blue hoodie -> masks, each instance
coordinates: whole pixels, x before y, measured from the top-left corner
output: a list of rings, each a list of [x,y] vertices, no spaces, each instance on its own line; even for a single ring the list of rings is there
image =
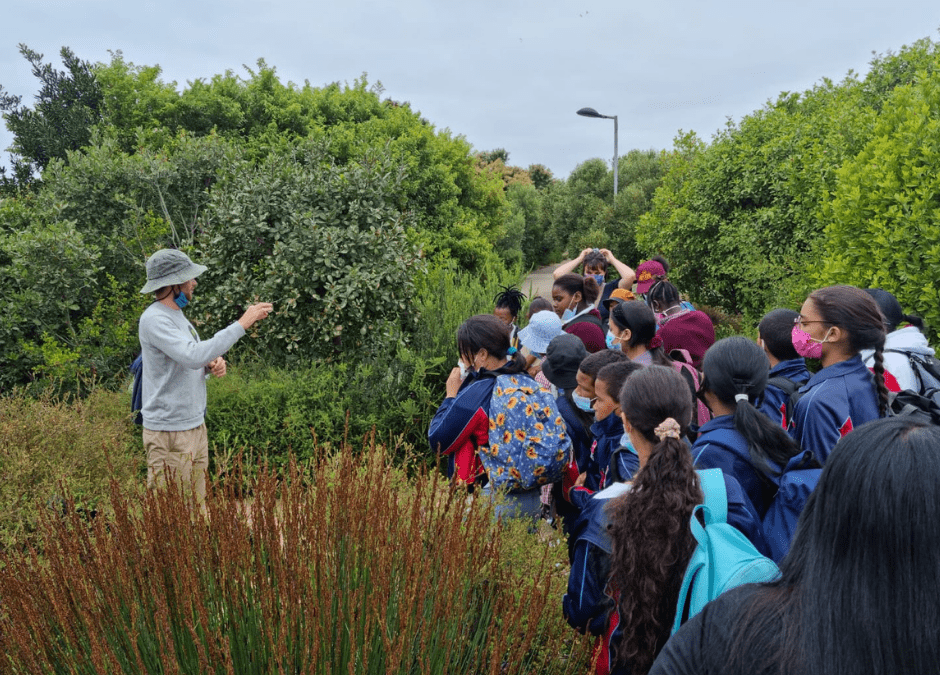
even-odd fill
[[[786,416],[786,407],[790,395],[775,385],[767,384],[759,409],[767,415],[772,421],[783,429],[787,429]],[[809,380],[811,375],[805,366],[805,359],[800,358],[781,361],[771,369],[768,378],[782,377],[786,378],[797,384],[798,388],[803,385]]]
[[[859,426],[880,417],[877,392],[872,373],[863,362],[861,356],[857,355],[849,359],[821,369],[799,390],[801,397],[795,407],[789,430],[790,435],[800,444],[802,449],[811,451],[820,463],[824,464],[829,454],[840,438]]]

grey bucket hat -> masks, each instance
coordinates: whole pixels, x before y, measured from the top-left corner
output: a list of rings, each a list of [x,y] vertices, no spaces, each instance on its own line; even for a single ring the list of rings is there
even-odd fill
[[[154,253],[146,262],[147,282],[140,292],[144,294],[153,292],[163,287],[182,284],[187,282],[207,271],[207,267],[192,262],[190,258],[183,252],[175,249],[161,249]]]

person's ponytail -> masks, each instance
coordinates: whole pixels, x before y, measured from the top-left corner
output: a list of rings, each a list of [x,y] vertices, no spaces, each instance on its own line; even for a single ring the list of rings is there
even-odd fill
[[[800,446],[779,426],[775,424],[752,404],[745,393],[736,395],[733,419],[734,427],[747,441],[751,463],[761,476],[772,484],[790,458],[800,453]],[[771,462],[778,467],[774,468]]]

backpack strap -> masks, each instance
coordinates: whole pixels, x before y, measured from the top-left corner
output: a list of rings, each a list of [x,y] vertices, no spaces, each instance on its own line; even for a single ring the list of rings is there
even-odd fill
[[[782,390],[789,399],[800,387],[801,385],[791,379],[781,376],[775,376],[767,380],[767,385],[772,385]]]
[[[721,469],[715,468],[713,469],[697,470],[704,496],[704,503],[695,509],[702,508],[706,526],[713,523],[727,523],[727,497],[726,488]],[[693,514],[692,523],[694,533],[696,524],[701,527]]]

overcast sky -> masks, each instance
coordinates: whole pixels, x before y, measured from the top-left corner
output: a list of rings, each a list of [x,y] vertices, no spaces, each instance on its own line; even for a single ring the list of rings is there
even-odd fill
[[[185,82],[254,64],[261,57],[276,68],[282,80],[316,85],[352,80],[367,71],[370,82],[381,80],[387,97],[408,102],[438,128],[465,136],[477,151],[505,147],[513,165],[546,164],[557,177],[566,177],[580,162],[593,157],[613,157],[613,122],[575,116],[585,105],[619,118],[619,150],[669,148],[678,130],[693,130],[707,141],[729,118],[740,119],[783,91],[805,91],[824,77],[840,81],[850,69],[865,73],[873,52],[893,51],[922,37],[940,38],[940,1],[900,0],[890,3],[867,0],[773,3],[690,0],[638,3],[619,0],[432,2],[428,0],[300,2],[228,0],[137,0],[28,0],[3,9],[0,48],[0,85],[30,103],[38,85],[16,47],[21,41],[62,68],[58,53],[64,44],[86,61],[108,61],[108,50],[123,50],[125,59],[139,65],[161,65],[165,81]],[[9,147],[13,137],[0,129],[0,148]]]

